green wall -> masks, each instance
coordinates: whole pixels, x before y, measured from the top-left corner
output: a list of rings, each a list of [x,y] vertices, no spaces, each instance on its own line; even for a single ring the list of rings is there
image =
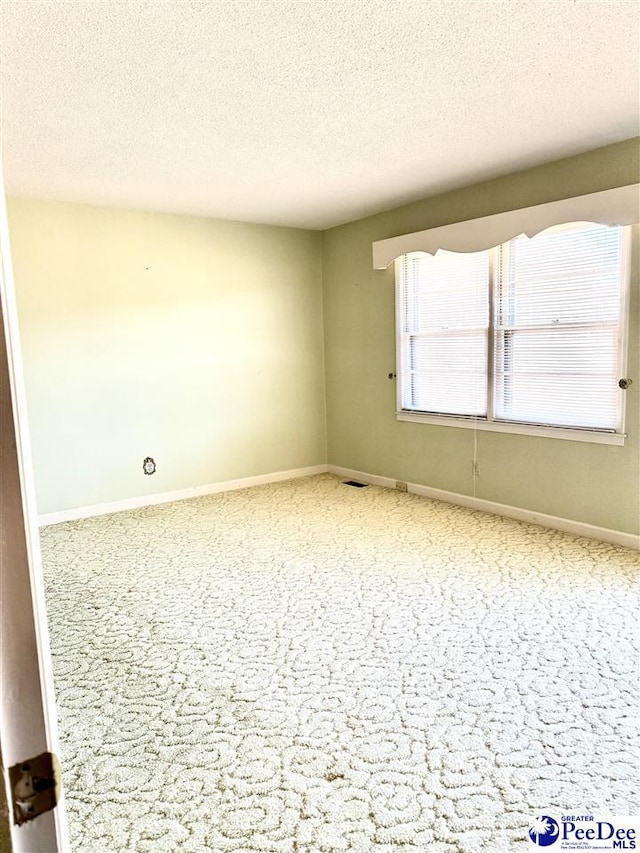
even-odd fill
[[[629,375],[636,380],[627,395],[627,442],[621,447],[396,421],[395,384],[386,377],[395,369],[394,270],[372,270],[371,242],[396,235],[636,182],[640,176],[638,139],[629,141],[434,197],[321,232],[10,198],[9,214],[39,507],[43,513],[324,463],[333,464],[471,496],[498,502],[631,533],[640,532],[640,397],[638,229],[634,229]],[[157,458],[158,473],[145,478],[140,465],[147,454]],[[471,477],[475,441],[480,478]]]
[[[8,208],[39,512],[44,513],[319,464],[326,462],[322,325],[321,236],[318,232],[214,220],[10,198]],[[148,454],[156,458],[158,469],[154,476],[144,476],[141,463]]]
[[[627,141],[427,199],[323,232],[323,275],[328,457],[331,464],[469,495],[475,494],[471,467],[476,440],[480,475],[475,484],[476,497],[631,533],[640,531],[640,397],[638,229],[634,228],[629,362],[628,375],[636,380],[627,395],[626,445],[621,447],[396,421],[395,411],[395,383],[386,378],[395,368],[394,267],[381,271],[372,270],[372,241],[464,220],[633,183],[640,179],[639,140]]]

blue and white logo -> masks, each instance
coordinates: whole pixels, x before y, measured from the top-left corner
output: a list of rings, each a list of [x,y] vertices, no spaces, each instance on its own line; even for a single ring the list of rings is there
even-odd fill
[[[604,816],[581,813],[564,814],[554,813],[554,817],[548,814],[539,814],[532,819],[528,829],[528,833],[531,844],[538,848],[553,846],[554,853],[561,853],[565,851],[579,851],[583,853],[590,851],[640,851],[638,843],[640,836],[640,817],[620,816]]]
[[[559,837],[559,827],[557,821],[552,817],[545,815],[540,815],[533,820],[529,828],[529,836],[532,842],[541,847],[545,847],[555,843]]]

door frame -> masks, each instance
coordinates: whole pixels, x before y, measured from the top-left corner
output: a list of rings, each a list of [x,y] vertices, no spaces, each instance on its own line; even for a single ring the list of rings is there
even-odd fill
[[[46,752],[59,756],[57,720],[42,567],[18,320],[3,175],[0,167],[0,554],[0,742],[2,749],[3,774],[8,797],[12,853],[66,853],[70,849],[63,790],[61,785],[56,807],[19,826],[13,822],[8,768]]]

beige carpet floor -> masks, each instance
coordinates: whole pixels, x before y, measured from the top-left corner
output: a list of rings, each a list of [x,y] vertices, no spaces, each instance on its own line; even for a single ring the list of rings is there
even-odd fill
[[[638,692],[638,553],[376,487],[352,489],[330,474],[49,527],[42,536],[67,801],[75,853],[190,851],[273,853],[504,853],[526,849],[530,818],[553,809],[634,815],[640,806]]]

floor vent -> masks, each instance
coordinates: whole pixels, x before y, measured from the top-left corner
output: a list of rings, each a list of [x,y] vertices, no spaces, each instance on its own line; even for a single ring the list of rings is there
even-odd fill
[[[348,481],[343,481],[343,484],[357,488],[363,488],[367,486],[367,484],[351,480],[346,480]]]

